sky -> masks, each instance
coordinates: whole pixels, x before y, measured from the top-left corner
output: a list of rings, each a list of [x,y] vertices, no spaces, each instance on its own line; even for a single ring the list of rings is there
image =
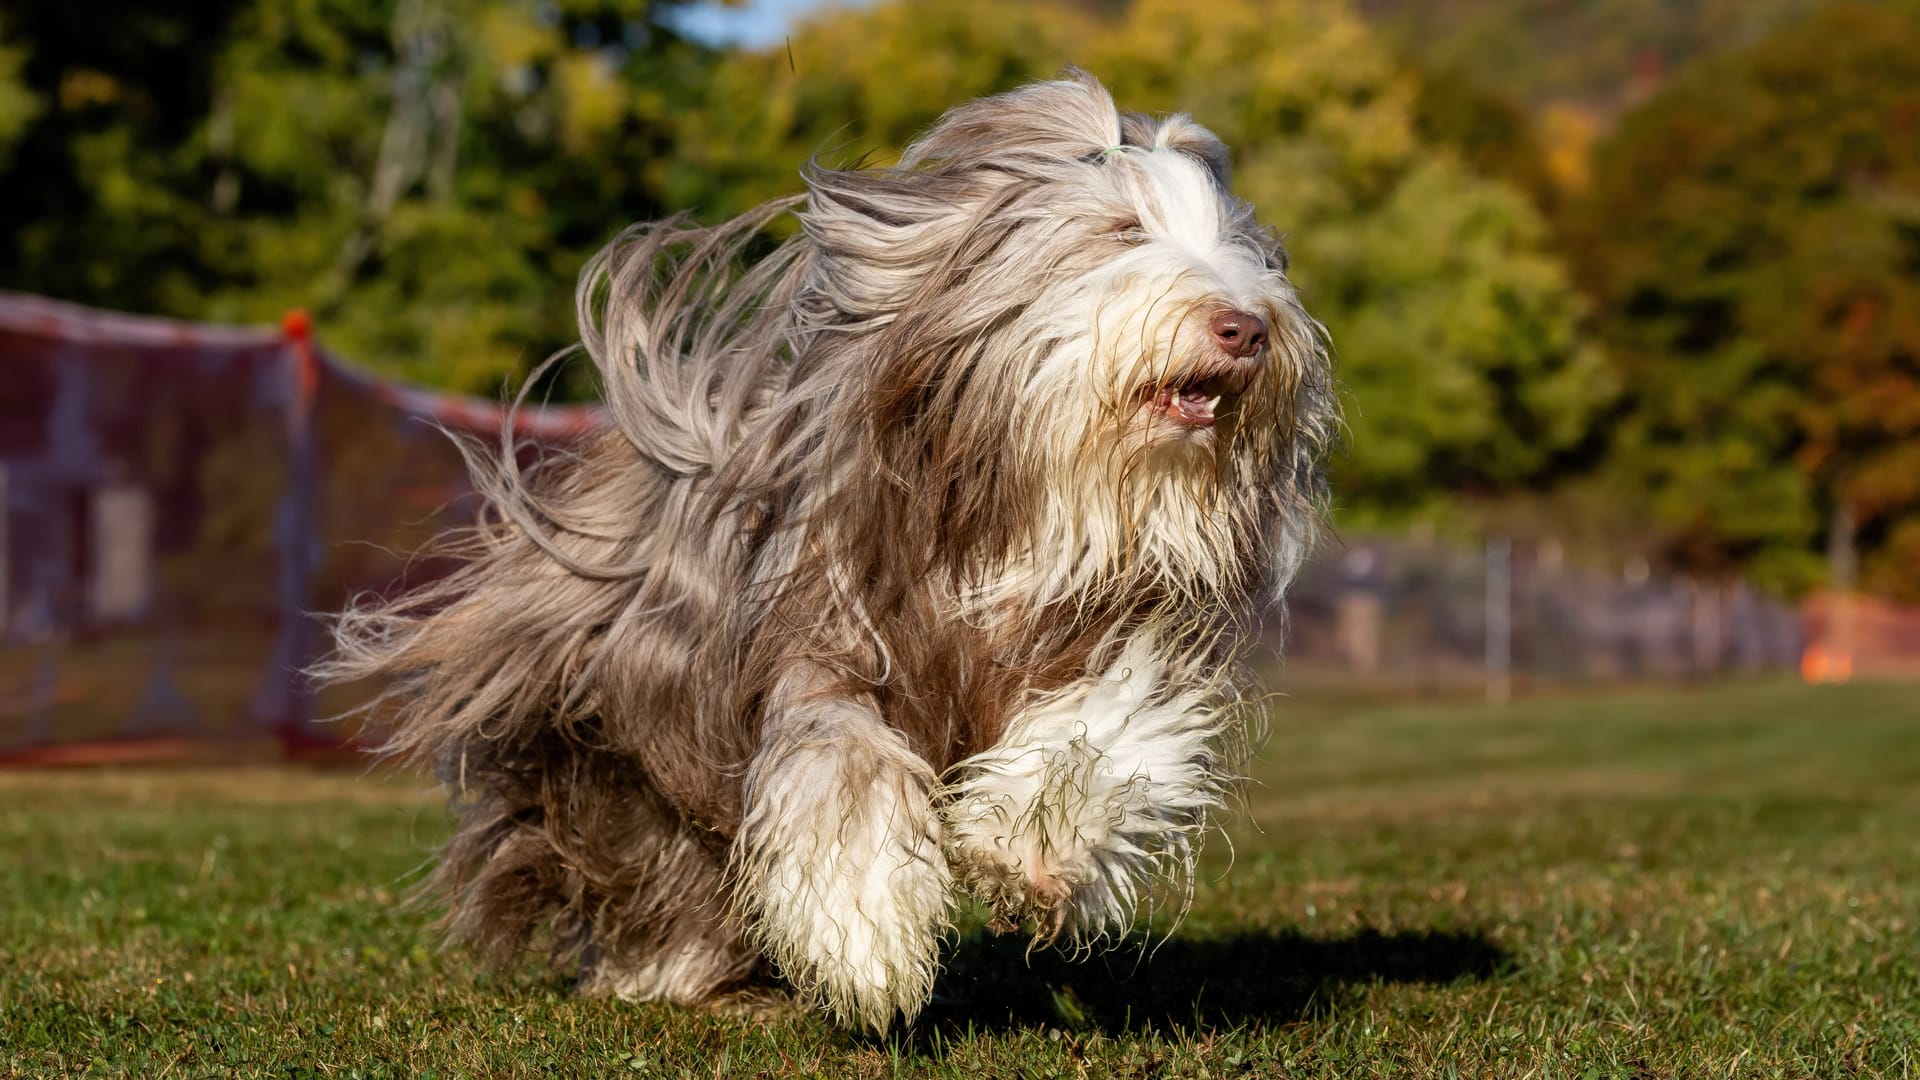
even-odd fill
[[[715,45],[742,45],[752,49],[770,46],[782,41],[796,21],[812,10],[830,4],[845,6],[861,0],[753,0],[724,4],[707,0],[670,13],[670,21],[684,34]]]

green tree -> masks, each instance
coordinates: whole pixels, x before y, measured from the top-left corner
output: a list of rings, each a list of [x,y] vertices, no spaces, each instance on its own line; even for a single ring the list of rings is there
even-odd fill
[[[1593,191],[1582,216],[1581,237],[1630,402],[1618,439],[1616,470],[1624,488],[1645,493],[1676,557],[1707,571],[1750,565],[1763,579],[1799,588],[1821,579],[1819,549],[1831,522],[1858,538],[1868,586],[1920,595],[1920,195],[1920,4],[1909,2],[1836,5],[1745,50],[1714,59],[1683,76],[1624,123],[1597,155]]]
[[[1656,90],[1665,77],[1702,57],[1756,40],[1770,30],[1817,7],[1819,0],[1438,0],[1357,0],[1357,8],[1420,69],[1431,73],[1420,108],[1423,126],[1437,121],[1451,135],[1468,137],[1468,155],[1496,175],[1519,182],[1551,212],[1558,211],[1558,189],[1577,192],[1585,186],[1592,143],[1626,109]],[[1509,124],[1494,101],[1524,110],[1534,134],[1517,139],[1502,137]]]
[[[5,23],[0,21],[0,170],[7,166],[14,147],[41,109],[40,99],[25,83],[23,73],[27,52],[22,46],[9,44]]]
[[[1221,134],[1234,151],[1236,186],[1293,239],[1294,275],[1331,331],[1350,396],[1351,451],[1339,464],[1341,498],[1360,519],[1424,512],[1455,491],[1493,492],[1548,482],[1582,452],[1609,393],[1606,369],[1580,336],[1581,302],[1550,250],[1543,221],[1522,192],[1474,172],[1453,150],[1424,140],[1416,117],[1417,83],[1353,16],[1333,0],[1193,3],[1143,0],[1119,11],[982,0],[926,0],[830,12],[801,27],[784,49],[730,56],[717,68],[704,103],[684,116],[671,196],[717,217],[796,188],[799,163],[821,145],[833,161],[868,153],[883,161],[950,103],[1080,64],[1104,79],[1125,107],[1189,112]]]
[[[1701,56],[1750,43],[1781,24],[1813,10],[1822,0],[1580,0],[1356,0],[1359,10],[1424,64],[1469,73],[1509,100],[1533,107],[1558,99],[1611,114],[1646,90],[1647,84]]]
[[[60,89],[61,105],[28,131],[20,165],[0,180],[0,242],[8,251],[4,283],[107,306],[213,319],[271,322],[286,307],[311,307],[322,336],[343,353],[387,371],[489,394],[574,337],[570,288],[582,260],[624,222],[658,213],[669,105],[707,65],[707,53],[676,39],[647,0],[259,0],[168,9],[81,0],[67,5],[35,5],[21,26],[43,60],[36,82]]]
[[[17,141],[0,177],[0,285],[137,310],[170,310],[154,302],[161,291],[195,292],[211,280],[197,272],[201,192],[192,145],[203,118],[210,72],[234,5],[213,0],[201,5],[149,5],[128,0],[76,0],[70,2],[10,6],[5,31],[25,54],[17,86],[43,106],[24,117],[14,111]]]
[[[1459,69],[1434,68],[1410,61],[1407,65],[1417,87],[1412,107],[1415,130],[1424,143],[1452,150],[1476,173],[1509,182],[1530,196],[1538,206],[1551,215],[1558,208],[1560,195],[1548,166],[1548,151],[1527,111],[1486,88],[1476,76]]]

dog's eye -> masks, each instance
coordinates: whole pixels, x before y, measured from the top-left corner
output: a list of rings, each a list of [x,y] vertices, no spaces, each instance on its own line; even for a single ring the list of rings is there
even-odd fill
[[[1129,246],[1136,246],[1144,242],[1147,237],[1140,221],[1136,218],[1122,220],[1117,223],[1111,235],[1115,239]]]

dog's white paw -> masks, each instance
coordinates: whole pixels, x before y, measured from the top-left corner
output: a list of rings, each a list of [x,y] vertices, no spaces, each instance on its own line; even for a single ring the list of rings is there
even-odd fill
[[[778,781],[761,788],[743,830],[739,869],[741,896],[752,932],[790,982],[841,1022],[883,1032],[898,1014],[912,1020],[930,996],[941,938],[949,922],[951,877],[942,848],[940,824],[931,807],[932,772],[902,745],[800,747],[780,761]]]
[[[1029,922],[1042,943],[1068,933],[1076,942],[1126,932],[1157,883],[1189,876],[1198,836],[1223,794],[1219,717],[1197,690],[1171,694],[1163,684],[1164,664],[1145,642],[1132,642],[1107,673],[1039,701],[1014,719],[998,745],[955,766],[943,800],[950,860],[965,886],[994,910],[993,928],[1005,931]]]
[[[1084,797],[1086,776],[1106,764],[1083,744],[1055,753],[1034,749],[1017,757],[1030,768],[986,770],[977,762],[951,789],[946,811],[949,858],[962,885],[993,912],[990,929],[1007,933],[1029,924],[1038,942],[1049,943],[1069,929],[1076,935],[1131,918],[1131,905],[1123,905],[1109,917],[1103,895],[1116,885],[1129,889],[1133,867],[1099,856],[1110,831]],[[1120,881],[1103,880],[1103,875],[1118,873]]]

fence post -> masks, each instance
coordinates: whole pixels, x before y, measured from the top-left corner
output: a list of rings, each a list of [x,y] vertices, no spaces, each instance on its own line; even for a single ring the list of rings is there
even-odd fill
[[[1689,631],[1691,650],[1691,672],[1697,678],[1709,678],[1721,672],[1724,667],[1725,649],[1722,588],[1718,583],[1701,581],[1687,576],[1686,581],[1691,605],[1691,615]]]
[[[1383,606],[1378,590],[1378,557],[1374,549],[1363,547],[1354,549],[1342,562],[1342,581],[1335,608],[1335,636],[1342,657],[1352,673],[1369,678],[1376,675],[1380,664]]]
[[[1855,592],[1858,576],[1857,521],[1852,502],[1842,500],[1835,505],[1831,521],[1828,558],[1830,579],[1827,636],[1827,682],[1844,683],[1851,681],[1855,640]]]
[[[276,731],[289,746],[318,739],[311,726],[312,701],[305,668],[311,661],[310,579],[316,565],[317,465],[313,415],[319,380],[319,361],[311,341],[311,323],[303,310],[289,311],[281,324],[286,346],[288,396],[284,427],[288,451],[288,474],[276,511],[274,528],[279,556],[277,602],[279,625],[268,673],[252,708],[257,722]]]
[[[1487,701],[1503,704],[1511,698],[1512,626],[1512,573],[1511,540],[1504,536],[1490,536],[1486,542],[1485,605],[1485,668]]]

